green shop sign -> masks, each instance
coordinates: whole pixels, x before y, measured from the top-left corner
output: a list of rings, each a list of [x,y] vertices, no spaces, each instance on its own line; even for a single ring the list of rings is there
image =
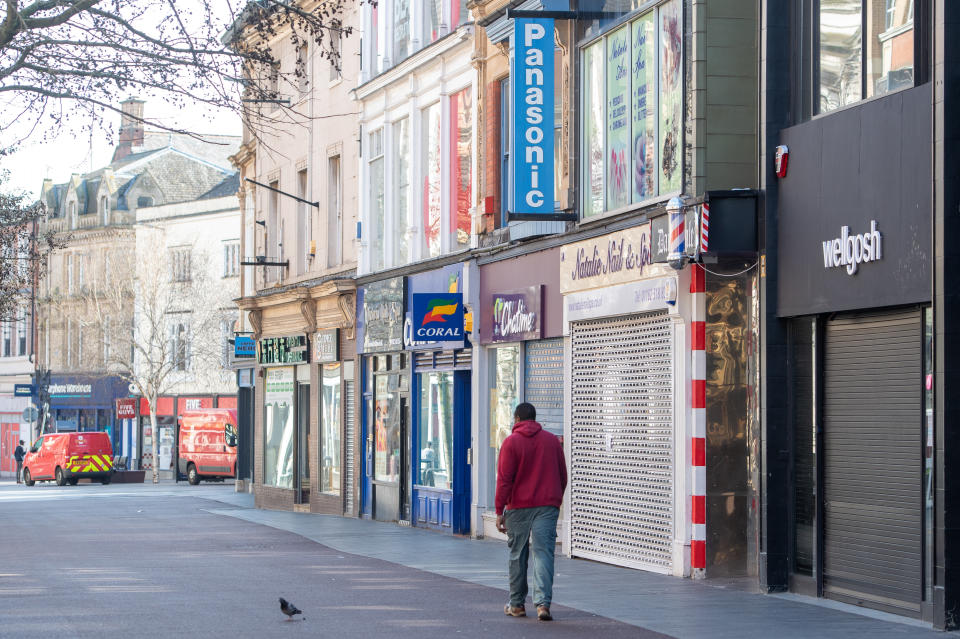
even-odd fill
[[[311,359],[306,335],[291,336],[260,339],[257,345],[257,357],[259,364],[264,366],[275,365],[308,363]]]

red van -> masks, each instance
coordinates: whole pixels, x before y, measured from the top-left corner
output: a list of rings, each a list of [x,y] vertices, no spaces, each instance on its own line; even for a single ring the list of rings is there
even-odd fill
[[[178,456],[178,466],[179,472],[186,475],[190,484],[197,485],[203,479],[219,480],[235,477],[238,439],[237,414],[233,409],[203,409],[184,412],[180,419],[180,426]]]
[[[98,480],[103,484],[109,484],[113,470],[112,461],[113,454],[109,434],[105,432],[72,432],[45,434],[35,441],[24,458],[23,469],[23,481],[28,486],[33,486],[36,481],[54,481],[60,486],[67,484],[76,485],[80,478],[89,478]]]

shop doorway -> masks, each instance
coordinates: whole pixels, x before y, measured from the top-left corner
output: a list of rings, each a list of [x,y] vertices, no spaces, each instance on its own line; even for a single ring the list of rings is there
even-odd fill
[[[18,444],[20,431],[19,423],[0,423],[0,471],[9,472],[16,472],[16,463],[13,458],[13,454]],[[29,447],[29,441],[25,447],[25,449]]]
[[[925,441],[923,422],[923,328],[919,309],[843,315],[827,320],[824,333],[823,422],[823,594],[828,598],[919,617],[923,593],[923,448]]]
[[[297,464],[296,503],[301,504],[310,504],[310,465],[309,461],[310,453],[310,383],[297,383],[297,424],[296,453]]]
[[[571,548],[574,556],[668,574],[673,572],[674,516],[674,376],[675,358],[673,321],[666,312],[655,312],[571,323],[572,366],[571,433]]]

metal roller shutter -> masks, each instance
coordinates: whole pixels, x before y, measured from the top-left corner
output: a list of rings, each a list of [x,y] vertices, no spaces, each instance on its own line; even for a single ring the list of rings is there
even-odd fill
[[[824,460],[824,594],[828,597],[901,613],[919,615],[922,593],[922,534],[923,530],[922,459],[922,321],[919,309],[844,316],[827,322],[824,344],[823,420]]]
[[[547,430],[557,435],[563,434],[563,342],[562,338],[537,341],[530,341],[525,344],[524,387],[524,399],[535,407],[537,412],[537,421]]]
[[[665,573],[672,572],[674,427],[673,324],[664,311],[576,323],[571,326],[572,364],[571,519],[572,555]]]
[[[345,417],[344,424],[346,452],[344,462],[345,514],[354,515],[354,491],[356,434],[355,381],[347,380],[344,385],[344,395]]]

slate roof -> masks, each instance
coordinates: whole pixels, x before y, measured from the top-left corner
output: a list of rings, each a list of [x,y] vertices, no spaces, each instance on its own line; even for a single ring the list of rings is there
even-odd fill
[[[239,172],[235,172],[198,198],[199,199],[210,199],[234,195],[239,191],[240,183]]]

